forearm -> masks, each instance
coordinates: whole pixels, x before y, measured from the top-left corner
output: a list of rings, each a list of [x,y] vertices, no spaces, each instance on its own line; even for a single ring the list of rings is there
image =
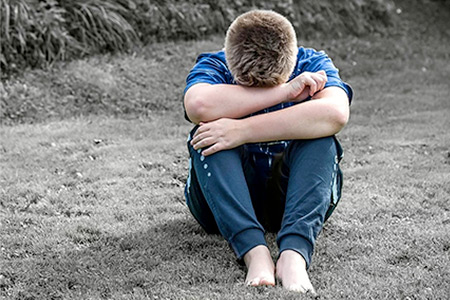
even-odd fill
[[[349,114],[349,100],[346,93],[341,89],[337,87],[331,87],[323,90],[318,93],[309,101],[305,102],[286,108],[272,112],[249,117],[242,119],[220,118],[211,122],[201,123],[190,142],[195,150],[204,149],[201,153],[205,156],[210,155],[222,150],[231,149],[243,144],[250,143],[274,141],[279,140],[310,139],[333,135],[341,130],[348,120]]]
[[[251,87],[247,87],[239,85],[219,84],[215,85],[205,84],[198,84],[193,86],[187,91],[184,101],[187,114],[191,121],[195,123],[212,121],[221,118],[227,118],[238,119],[263,109],[280,103],[287,100],[288,96],[287,86],[283,85],[267,88]]]
[[[248,143],[263,142],[281,140],[304,139],[311,139],[334,135],[342,129],[348,121],[349,113],[348,100],[342,90],[340,97],[324,97],[320,99],[308,101],[291,107],[265,114],[255,116],[240,120],[240,127],[242,131],[244,143]]]

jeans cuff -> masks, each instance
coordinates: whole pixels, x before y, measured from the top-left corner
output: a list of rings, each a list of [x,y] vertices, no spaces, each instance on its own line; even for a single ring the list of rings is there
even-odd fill
[[[310,265],[313,251],[313,245],[306,239],[299,235],[290,234],[292,235],[284,236],[280,242],[279,249],[279,254],[285,250],[292,250],[297,252],[302,255],[305,260],[306,264],[306,268],[308,269]]]
[[[256,228],[251,228],[240,232],[231,238],[229,242],[235,253],[238,259],[242,259],[245,254],[250,250],[255,247],[259,245],[265,245],[267,246],[263,230]]]

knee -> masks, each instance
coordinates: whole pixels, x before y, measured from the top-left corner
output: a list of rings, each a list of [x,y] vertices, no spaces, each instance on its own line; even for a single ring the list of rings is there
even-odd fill
[[[337,152],[336,142],[334,136],[325,137],[316,139],[302,140],[293,140],[289,146],[289,152],[300,152],[303,154],[309,154],[314,156],[321,155],[327,155],[325,156],[331,155],[335,156]]]

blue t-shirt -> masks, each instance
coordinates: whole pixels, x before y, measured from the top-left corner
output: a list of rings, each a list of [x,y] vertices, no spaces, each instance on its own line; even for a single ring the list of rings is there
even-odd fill
[[[219,84],[236,84],[236,83],[227,65],[225,57],[225,51],[221,51],[212,53],[203,53],[197,58],[196,63],[188,75],[186,81],[186,87],[183,93],[186,93],[189,88],[198,83]],[[324,87],[336,86],[341,88],[347,93],[350,103],[353,97],[353,92],[351,87],[340,79],[338,70],[324,51],[317,51],[313,49],[300,47],[298,53],[296,66],[288,81],[289,81],[306,71],[311,72],[316,72],[320,70],[325,70],[328,80]],[[284,150],[289,141],[276,141],[251,144],[246,145],[252,152],[256,152],[268,154],[278,153]],[[252,114],[253,115],[270,112],[288,107],[297,104],[296,102],[290,102],[286,103],[281,103]]]

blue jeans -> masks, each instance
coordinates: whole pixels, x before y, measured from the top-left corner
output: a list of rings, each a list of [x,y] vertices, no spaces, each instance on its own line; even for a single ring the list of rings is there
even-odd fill
[[[309,140],[292,140],[281,154],[271,157],[273,162],[269,165],[261,162],[267,160],[266,154],[250,152],[246,145],[216,153],[206,157],[192,147],[189,142],[196,129],[195,127],[189,136],[188,145],[190,156],[190,171],[185,190],[186,202],[191,212],[200,225],[209,233],[220,233],[230,244],[239,259],[253,247],[266,244],[264,235],[265,231],[278,232],[277,241],[280,253],[288,249],[296,251],[302,255],[309,267],[311,260],[315,241],[325,221],[331,214],[340,198],[342,183],[342,174],[338,164],[342,156],[342,148],[334,136]]]

